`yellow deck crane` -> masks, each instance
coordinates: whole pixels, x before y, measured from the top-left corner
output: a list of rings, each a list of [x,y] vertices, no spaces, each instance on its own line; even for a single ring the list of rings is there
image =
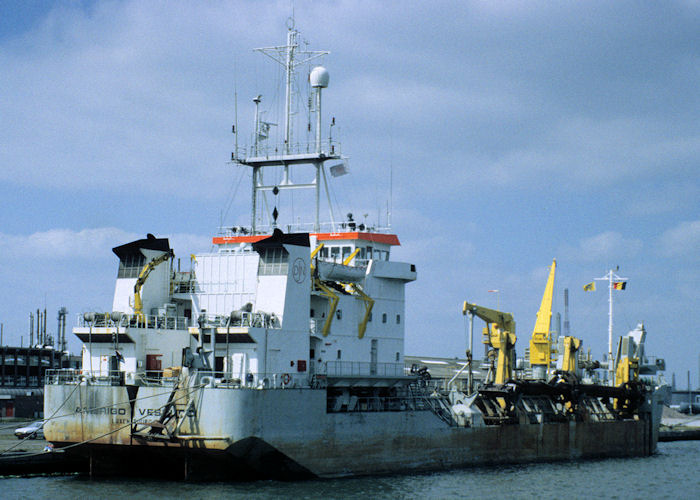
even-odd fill
[[[574,373],[577,369],[577,361],[576,359],[577,353],[582,344],[581,339],[571,336],[567,336],[563,338],[563,351],[561,354],[563,357],[561,367],[561,371]]]
[[[533,379],[546,379],[547,372],[553,361],[550,328],[555,275],[556,271],[556,259],[553,259],[544,293],[529,346],[529,358],[530,364],[533,369]],[[561,358],[560,371],[574,373],[577,368],[576,356],[582,344],[581,339],[571,336],[560,338]]]
[[[470,314],[478,317],[488,323],[483,332],[489,335],[486,342],[497,351],[497,356],[495,384],[503,384],[512,377],[513,361],[513,350],[516,341],[515,326],[515,322],[511,313],[506,313],[469,303],[466,300],[463,305],[463,315]]]
[[[551,356],[552,350],[550,332],[551,317],[555,275],[556,271],[556,259],[554,259],[551,266],[548,279],[542,299],[540,308],[537,313],[537,317],[529,347],[529,359],[533,374],[533,378],[538,379],[545,379],[552,360]]]
[[[172,253],[168,252],[154,258],[144,266],[140,273],[134,286],[134,299],[133,303],[134,315],[136,316],[138,324],[142,324],[145,323],[145,318],[143,312],[143,305],[141,297],[141,290],[151,272],[160,264],[170,259]]]
[[[618,344],[616,358],[615,385],[619,387],[628,387],[633,386],[639,382],[639,364],[638,345],[630,335],[620,337]],[[629,411],[637,402],[624,398],[616,398],[614,401],[615,409],[623,411]],[[644,328],[642,323],[642,330]]]

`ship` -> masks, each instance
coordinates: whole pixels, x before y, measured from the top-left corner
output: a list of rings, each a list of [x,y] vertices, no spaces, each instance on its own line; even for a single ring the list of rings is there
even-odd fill
[[[111,311],[81,313],[72,332],[83,343],[81,370],[51,370],[45,379],[45,435],[57,451],[89,458],[91,475],[135,474],[185,479],[220,478],[229,480],[294,479],[424,471],[480,465],[608,457],[646,456],[655,453],[661,408],[653,386],[636,377],[634,359],[621,366],[616,383],[585,383],[577,374],[577,338],[565,337],[557,347],[546,331],[535,332],[530,350],[534,369],[518,372],[513,346],[516,340],[512,315],[465,302],[464,316],[481,318],[488,324],[482,336],[488,354],[477,368],[469,346],[466,360],[453,375],[432,378],[428,367],[407,362],[404,351],[406,310],[405,287],[418,278],[415,264],[392,260],[392,250],[401,243],[391,229],[349,215],[323,222],[319,212],[329,184],[350,171],[338,142],[322,136],[322,91],[329,86],[329,70],[315,63],[329,52],[305,50],[291,21],[285,45],[255,49],[285,67],[284,124],[268,123],[259,108],[263,96],[256,96],[252,144],[233,148],[231,163],[251,175],[250,223],[220,228],[210,253],[185,254],[185,270],[165,237],[148,236],[112,248],[119,264]],[[284,219],[281,196],[304,192],[310,199],[309,220]],[[308,123],[297,135],[295,106],[306,102],[293,96],[300,82],[308,87]],[[549,282],[537,323],[551,321],[551,293]],[[277,127],[284,141],[272,142],[271,129]],[[305,80],[296,78],[302,68],[307,68]]]

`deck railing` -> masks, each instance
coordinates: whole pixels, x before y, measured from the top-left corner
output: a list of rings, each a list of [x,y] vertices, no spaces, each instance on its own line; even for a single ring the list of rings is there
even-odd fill
[[[328,361],[325,364],[325,374],[329,376],[404,376],[404,363],[378,363],[364,362],[342,361]],[[324,369],[323,365],[320,370]]]
[[[77,316],[76,326],[81,328],[98,327],[107,327],[125,329],[128,327],[135,327],[153,329],[180,330],[185,329],[192,324],[190,318],[183,317],[160,315],[139,315],[123,313],[118,321],[112,320],[109,313],[95,313],[93,322],[87,322],[82,314]]]
[[[288,155],[312,155],[316,154],[316,141],[310,142],[298,142],[290,143],[288,147],[285,143],[260,142],[256,146],[238,147],[236,151],[232,152],[231,161],[243,161],[266,158],[268,159]],[[341,155],[341,143],[337,141],[332,141],[326,140],[322,142],[322,153],[328,156]]]
[[[85,383],[92,385],[121,385],[125,383],[147,386],[173,386],[179,375],[171,376],[173,371],[149,370],[136,372],[65,369],[53,369],[46,372],[45,385],[71,385]],[[219,388],[276,389],[286,389],[308,387],[309,376],[308,372],[270,373],[249,373],[242,376],[220,371],[212,371],[198,370],[193,372],[194,380],[190,383],[195,386]]]
[[[124,382],[125,372],[113,371],[106,371],[70,369],[52,369],[46,371],[45,380],[45,385],[65,385],[78,384],[82,382],[86,382],[95,385],[120,385]]]

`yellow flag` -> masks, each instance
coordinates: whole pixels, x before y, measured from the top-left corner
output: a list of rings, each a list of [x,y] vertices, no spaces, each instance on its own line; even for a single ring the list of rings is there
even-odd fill
[[[583,286],[583,290],[586,291],[595,291],[595,282],[591,282]]]

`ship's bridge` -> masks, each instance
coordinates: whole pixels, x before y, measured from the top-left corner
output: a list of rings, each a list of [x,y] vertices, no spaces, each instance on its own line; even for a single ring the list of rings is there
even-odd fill
[[[318,257],[326,261],[341,263],[347,259],[355,250],[360,249],[355,259],[357,263],[365,263],[370,260],[383,261],[389,261],[391,247],[400,245],[398,237],[394,234],[357,231],[344,231],[340,232],[310,233],[311,249],[313,249],[323,242],[324,246],[319,252]],[[229,235],[217,236],[213,238],[213,244],[218,246],[220,250],[226,251],[238,248],[267,238],[268,234],[259,234],[253,235],[245,234],[243,235]]]

